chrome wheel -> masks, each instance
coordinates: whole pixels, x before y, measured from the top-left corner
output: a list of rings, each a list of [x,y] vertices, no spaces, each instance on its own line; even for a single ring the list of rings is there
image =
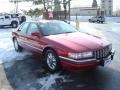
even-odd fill
[[[53,53],[51,53],[51,52],[47,54],[47,65],[48,65],[50,69],[55,70],[56,68],[57,63],[56,58]]]
[[[99,19],[97,22],[98,23],[100,23]]]
[[[53,73],[60,70],[61,66],[60,60],[57,54],[54,50],[48,49],[50,50],[46,50],[44,53],[44,57],[45,63],[44,62],[45,66],[44,64],[46,70],[51,71],[49,72]]]
[[[17,28],[18,24],[16,23],[12,23],[12,27],[15,28]]]
[[[15,28],[18,26],[14,23],[13,26]]]

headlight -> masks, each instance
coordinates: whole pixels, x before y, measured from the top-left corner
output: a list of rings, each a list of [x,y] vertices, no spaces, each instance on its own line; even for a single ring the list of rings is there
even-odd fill
[[[93,56],[92,52],[84,52],[82,53],[68,53],[68,57],[71,58],[76,59],[83,58],[92,57]]]

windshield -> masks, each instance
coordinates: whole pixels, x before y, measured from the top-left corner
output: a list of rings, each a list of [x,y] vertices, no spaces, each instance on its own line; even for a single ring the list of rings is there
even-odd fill
[[[60,21],[54,21],[56,22],[52,22],[40,23],[39,25],[43,34],[44,36],[45,34],[45,36],[58,34],[69,33],[77,32],[77,30],[72,26],[64,22]]]

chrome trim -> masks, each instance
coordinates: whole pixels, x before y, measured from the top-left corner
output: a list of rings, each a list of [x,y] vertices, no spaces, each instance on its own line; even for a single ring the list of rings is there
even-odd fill
[[[37,50],[42,51],[43,51],[43,50],[35,47],[31,45],[24,43],[26,45]]]
[[[115,50],[112,50],[111,53],[111,60],[115,59],[114,58]]]
[[[109,53],[110,51],[108,46],[106,47],[105,47],[96,51],[92,52],[94,53],[94,58],[101,58],[106,57]]]
[[[76,60],[65,57],[61,56],[58,57],[65,60],[65,61],[69,61],[75,63],[82,64],[92,62],[97,62],[99,60],[94,59],[90,59],[80,60]]]
[[[111,51],[114,55],[115,53],[115,49],[112,49]]]

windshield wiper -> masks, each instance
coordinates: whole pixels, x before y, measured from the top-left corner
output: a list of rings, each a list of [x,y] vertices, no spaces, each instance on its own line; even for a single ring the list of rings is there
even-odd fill
[[[76,31],[72,32],[64,32],[67,33],[74,33]]]
[[[74,33],[72,32],[64,32],[67,33]]]

